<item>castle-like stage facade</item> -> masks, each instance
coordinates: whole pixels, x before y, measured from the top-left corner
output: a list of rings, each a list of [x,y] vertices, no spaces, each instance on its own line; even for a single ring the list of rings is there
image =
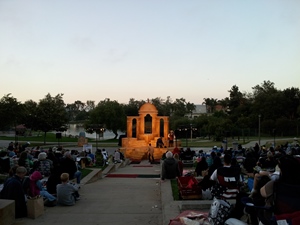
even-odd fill
[[[169,116],[158,116],[158,111],[154,105],[148,102],[140,107],[138,116],[127,116],[127,137],[122,138],[122,146],[119,150],[126,156],[124,157],[139,161],[147,158],[148,147],[150,143],[154,148],[154,157],[156,160],[161,158],[164,153],[169,150],[173,150],[175,147],[169,147],[168,139],[169,129]],[[165,147],[160,148],[156,147],[157,139],[161,138],[163,142]]]

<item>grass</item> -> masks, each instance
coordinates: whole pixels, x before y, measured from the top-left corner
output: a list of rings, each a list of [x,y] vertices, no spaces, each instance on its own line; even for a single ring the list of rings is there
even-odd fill
[[[178,180],[175,179],[171,180],[171,185],[173,197],[174,200],[177,201],[175,200],[180,200],[179,197],[179,191],[177,181]]]
[[[47,147],[61,145],[65,147],[72,147],[77,146],[78,139],[74,137],[65,137],[63,134],[61,139],[57,139],[55,133],[50,133],[50,132],[46,134],[45,145],[44,142],[44,137],[43,133],[35,133],[31,136],[25,136],[27,137],[21,136],[16,136],[18,137],[10,136],[0,136],[0,141],[3,140],[9,140],[13,142],[17,141],[21,144],[23,144],[27,142],[31,142],[33,144],[30,146],[36,146]],[[98,147],[102,147],[117,146],[118,142],[118,139],[107,139],[105,140],[97,140]],[[88,143],[96,143],[96,139],[89,139],[88,137]]]
[[[218,147],[223,143],[220,141],[214,141],[206,139],[199,139],[195,138],[197,139],[180,139],[181,143],[181,146],[186,147],[209,147],[218,146]],[[232,143],[236,142],[239,144],[246,144],[250,142],[254,141],[258,142],[258,137],[248,137],[244,139],[241,136],[239,140],[230,138],[227,139],[227,146],[230,147],[232,146]],[[276,145],[286,144],[284,143],[288,142],[291,143],[295,139],[292,137],[278,137],[275,139]],[[273,137],[261,137],[261,141],[266,140],[273,140]],[[268,147],[272,146],[273,142],[274,141],[268,141],[266,145],[266,147]]]
[[[81,180],[82,179],[87,176],[87,175],[93,171],[94,170],[87,168],[83,168],[85,169],[81,169],[81,174],[82,172],[81,176]]]

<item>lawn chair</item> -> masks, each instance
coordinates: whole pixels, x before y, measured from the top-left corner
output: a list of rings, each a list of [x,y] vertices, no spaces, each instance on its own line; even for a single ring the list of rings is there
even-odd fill
[[[300,221],[300,194],[299,189],[300,191],[300,185],[294,185],[276,182],[275,181],[274,186],[273,203],[271,207],[263,206],[255,206],[251,198],[243,198],[242,201],[246,207],[246,212],[248,212],[252,218],[251,217],[251,221],[255,219],[253,213],[257,215],[259,221],[260,221],[265,225],[270,225],[277,224],[277,219],[290,221],[286,224],[300,224],[295,221]],[[294,220],[295,222],[290,222]]]

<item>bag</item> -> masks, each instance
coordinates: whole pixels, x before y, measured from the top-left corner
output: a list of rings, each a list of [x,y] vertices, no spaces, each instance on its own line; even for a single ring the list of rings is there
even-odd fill
[[[206,225],[210,225],[210,224],[208,220],[208,213],[206,212],[197,211],[191,210],[187,210],[182,212],[175,218],[170,220],[169,224],[167,225],[178,225],[189,224]]]
[[[37,196],[37,197],[30,199],[27,200],[27,209],[28,217],[34,219],[38,217],[44,213],[44,204],[43,197],[41,196]]]
[[[214,197],[213,201],[210,208],[209,215],[209,221],[211,224],[212,225],[223,225],[226,220],[228,217],[231,211],[231,207],[230,203],[225,200],[218,199]]]

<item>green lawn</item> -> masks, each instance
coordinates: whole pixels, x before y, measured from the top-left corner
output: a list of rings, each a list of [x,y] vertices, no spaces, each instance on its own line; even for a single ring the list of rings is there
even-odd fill
[[[83,168],[85,169],[81,169],[81,174],[82,172],[81,179],[82,179],[94,170],[87,168]]]
[[[172,181],[171,179],[171,183],[173,198],[175,200],[179,200],[179,191],[177,181],[178,180],[174,179]]]
[[[16,141],[22,144],[28,142],[34,143],[34,146],[38,146],[38,145],[42,147],[46,145],[57,145],[61,143],[71,143],[69,144],[64,144],[65,147],[70,147],[75,145],[73,144],[77,145],[78,139],[74,137],[73,138],[66,136],[66,138],[63,134],[61,139],[57,139],[55,133],[50,133],[50,132],[46,134],[45,143],[44,145],[44,133],[33,133],[33,135],[24,137],[25,136],[16,136],[18,137],[10,136],[12,137],[4,136],[0,136],[0,141],[3,140],[7,140]],[[97,140],[97,143],[101,146],[105,147],[106,146],[116,146],[118,142],[118,139],[107,139],[105,140]],[[88,139],[88,143],[96,143],[95,139]]]

